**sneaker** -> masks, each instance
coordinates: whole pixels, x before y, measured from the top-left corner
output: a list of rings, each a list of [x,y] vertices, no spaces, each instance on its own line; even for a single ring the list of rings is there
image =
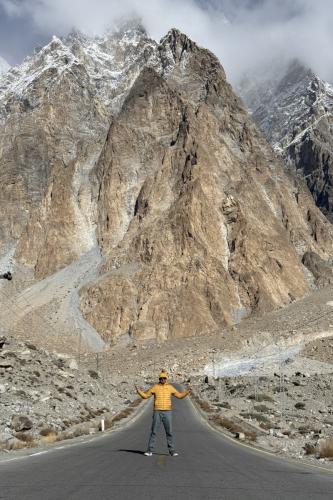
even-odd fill
[[[145,454],[143,455],[148,456],[152,456],[152,452],[151,451],[147,451],[143,453]]]
[[[178,456],[178,453],[173,451],[171,451],[170,454],[170,456],[174,456],[172,457],[177,456]]]

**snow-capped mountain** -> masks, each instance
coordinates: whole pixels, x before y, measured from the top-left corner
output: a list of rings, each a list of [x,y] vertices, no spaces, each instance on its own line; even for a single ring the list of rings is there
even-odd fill
[[[0,75],[7,72],[10,68],[10,66],[4,58],[0,56]]]
[[[252,116],[276,151],[283,156],[289,166],[296,168],[298,172],[304,176],[318,206],[333,221],[333,87],[322,80],[309,69],[297,61],[292,61],[284,70],[278,67],[273,75],[269,73],[270,77],[254,76],[244,78],[238,90],[246,104]]]
[[[148,37],[145,31],[141,26],[122,30],[118,32],[101,37],[91,38],[79,32],[72,32],[68,37],[61,39],[54,37],[51,42],[32,56],[27,58],[21,65],[13,68],[0,79],[0,108],[4,109],[7,102],[31,94],[34,86],[37,81],[44,79],[47,87],[58,82],[68,72],[84,71],[89,81],[91,92],[100,99],[105,106],[116,109],[122,99],[143,66],[149,59],[154,52],[157,44]]]
[[[264,312],[303,296],[313,284],[304,268],[302,257],[314,253],[317,259],[327,259],[331,253],[333,234],[330,224],[315,206],[307,189],[287,173],[244,109],[240,100],[234,93],[217,58],[174,28],[158,43],[150,39],[144,29],[136,24],[100,38],[90,38],[76,32],[62,40],[57,38],[0,78],[0,248],[4,258],[10,256],[15,272],[25,272],[26,280],[43,280],[75,264],[75,288],[82,284],[80,306],[87,320],[107,340],[133,338],[165,340],[173,337],[211,332],[238,321],[255,310]],[[64,322],[58,324],[59,331],[69,331],[68,317],[73,328],[79,328],[70,308],[79,302],[77,297],[62,309]],[[49,312],[58,310],[51,293]],[[25,308],[18,321],[25,323]],[[86,272],[87,262],[91,264],[91,274]],[[36,310],[45,309],[43,300]]]

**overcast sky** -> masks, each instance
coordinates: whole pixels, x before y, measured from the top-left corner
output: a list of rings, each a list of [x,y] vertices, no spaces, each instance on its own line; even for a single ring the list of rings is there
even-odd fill
[[[297,57],[314,69],[322,77],[333,82],[333,0],[120,0],[49,0],[0,0],[0,54],[11,64],[19,63],[25,55],[30,54],[35,46],[45,44],[53,34],[60,36],[65,34],[74,27],[90,33],[101,34],[108,26],[112,26],[119,17],[139,15],[152,37],[159,40],[171,27],[177,27],[186,33],[201,45],[207,47],[217,54],[225,68],[230,79],[235,82],[243,72],[282,57],[288,58]]]

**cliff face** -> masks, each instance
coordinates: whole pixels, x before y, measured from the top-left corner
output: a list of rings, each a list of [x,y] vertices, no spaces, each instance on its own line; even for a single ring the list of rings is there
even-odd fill
[[[98,241],[107,260],[103,270],[106,274],[96,284],[86,287],[81,298],[81,306],[89,321],[99,330],[113,337],[126,334],[141,338],[168,338],[172,336],[204,334],[240,320],[254,310],[265,311],[302,296],[308,288],[300,258],[308,247],[326,259],[331,252],[332,239],[331,226],[314,206],[308,191],[291,178],[250,120],[227,82],[222,68],[214,56],[198,47],[174,30],[162,42],[158,52],[169,55],[175,61],[172,71],[158,75],[154,70],[145,69],[136,81],[118,116],[111,125],[107,142],[95,172],[100,188],[98,227]]]
[[[305,179],[314,199],[316,204],[329,220],[333,221],[333,170],[332,147],[333,117],[333,87],[319,78],[311,70],[294,60],[287,68],[270,80],[260,79],[256,81],[244,80],[239,90],[254,119],[276,151],[280,154],[291,168],[296,169],[297,173]]]
[[[233,92],[217,59],[176,30],[172,30],[158,45],[150,41],[142,31],[100,41],[92,56],[91,43],[76,36],[65,43],[55,40],[56,47],[49,46],[50,56],[36,56],[30,64],[61,57],[20,94],[4,102],[1,135],[1,169],[6,188],[1,194],[0,207],[7,207],[1,221],[3,247],[13,241],[16,246],[15,260],[34,269],[37,278],[41,279],[73,261],[92,248],[98,247],[104,257],[99,278],[81,289],[81,308],[86,318],[106,340],[116,340],[123,336],[165,339],[177,336],[205,334],[236,322],[255,311],[267,311],[303,296],[309,288],[301,257],[309,251],[326,260],[332,253],[333,235],[331,225],[315,206],[308,190],[291,176],[258,131]],[[119,69],[117,83],[109,76],[113,63]],[[104,77],[96,78],[95,68]]]

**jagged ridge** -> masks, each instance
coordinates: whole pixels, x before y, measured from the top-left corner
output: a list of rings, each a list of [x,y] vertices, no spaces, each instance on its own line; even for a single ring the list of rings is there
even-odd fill
[[[199,46],[174,29],[158,44],[150,40],[141,28],[94,40],[74,33],[65,40],[55,39],[38,53],[0,79],[3,125],[0,138],[3,184],[9,187],[0,193],[2,243],[15,249],[16,261],[33,270],[36,277],[42,279],[74,261],[90,250],[99,247],[105,259],[99,280],[81,290],[81,306],[87,318],[106,340],[132,337],[165,339],[175,336],[204,334],[237,322],[254,311],[267,311],[303,296],[310,287],[301,260],[305,252],[313,252],[326,260],[332,253],[332,231],[330,225],[315,207],[307,190],[288,174],[249,118],[225,77],[224,70],[214,55]]]

